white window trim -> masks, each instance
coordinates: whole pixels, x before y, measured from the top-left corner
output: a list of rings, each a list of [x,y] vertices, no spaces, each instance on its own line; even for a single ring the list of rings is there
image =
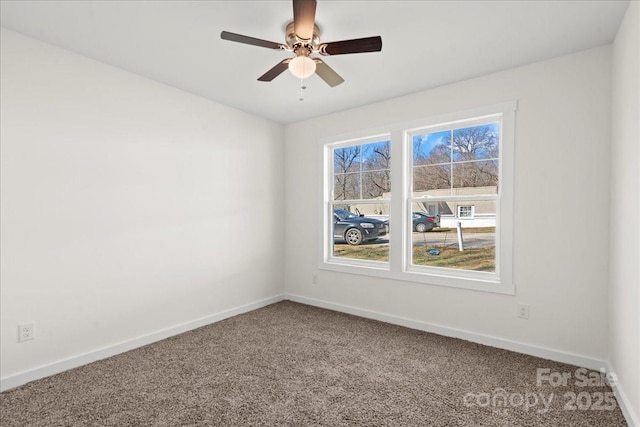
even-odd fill
[[[319,250],[318,268],[324,270],[442,286],[504,294],[515,295],[515,285],[513,281],[513,225],[515,125],[516,100],[497,104],[429,117],[416,121],[389,124],[385,126],[321,138],[319,142],[322,177],[319,181],[322,198],[320,202],[321,222],[318,233]],[[408,235],[404,232],[394,236],[389,246],[390,263],[332,257],[333,236],[329,227],[329,218],[333,217],[329,209],[332,174],[326,172],[332,170],[333,160],[331,156],[332,148],[385,138],[391,140],[391,169],[392,173],[390,209],[390,218],[409,218],[411,210],[406,201],[410,200],[408,180],[411,160],[405,155],[408,149],[407,135],[415,130],[432,127],[432,129],[455,127],[457,123],[474,124],[469,119],[476,118],[480,121],[494,115],[501,115],[501,144],[499,154],[500,182],[500,197],[497,201],[499,224],[496,230],[496,269],[497,273],[424,267],[416,268],[411,266],[408,257]],[[479,198],[466,196],[466,200]]]

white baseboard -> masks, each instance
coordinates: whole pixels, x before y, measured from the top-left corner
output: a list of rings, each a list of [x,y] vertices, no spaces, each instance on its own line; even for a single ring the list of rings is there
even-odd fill
[[[43,378],[119,354],[207,325],[278,302],[284,300],[285,296],[281,294],[241,306],[222,311],[211,315],[126,341],[110,346],[88,352],[63,360],[8,376],[0,379],[0,391],[8,390],[38,379]]]
[[[617,381],[612,385],[612,389],[616,397],[619,406],[627,422],[630,427],[640,427],[640,421],[639,414],[635,414],[632,406],[630,401],[623,388],[623,385],[620,379],[615,373],[615,371],[609,362],[607,364],[607,373],[614,373],[614,378],[617,378]]]
[[[285,294],[285,298],[292,301],[379,321],[445,336],[461,339],[481,344],[534,356],[558,362],[570,364],[598,371],[604,369],[608,372],[614,372],[608,361],[602,360],[566,352],[523,343],[482,334],[475,333],[463,330],[378,312],[293,294]],[[640,424],[624,391],[622,384],[618,381],[613,389],[622,412],[630,427],[640,427]]]
[[[480,344],[530,355],[595,370],[606,368],[606,361],[566,352],[546,348],[510,340],[435,324],[359,308],[292,294],[285,294],[285,298],[292,301],[328,309],[384,322],[409,328],[465,340]]]
[[[284,300],[288,300],[406,327],[450,337],[458,338],[481,344],[596,370],[604,369],[608,372],[614,372],[609,362],[584,356],[527,344],[463,330],[359,308],[292,294],[282,294],[214,314],[111,346],[99,349],[0,379],[0,391],[8,390],[38,379],[43,378],[99,360],[119,354],[204,326]],[[622,383],[618,381],[612,388],[625,418],[631,427],[640,427],[640,423],[624,391]]]

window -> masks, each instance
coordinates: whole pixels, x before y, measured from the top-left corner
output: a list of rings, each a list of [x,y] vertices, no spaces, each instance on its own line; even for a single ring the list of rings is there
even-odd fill
[[[328,206],[331,216],[332,238],[330,256],[337,258],[362,260],[377,263],[387,263],[389,259],[388,231],[389,201],[391,178],[390,164],[391,160],[391,145],[388,139],[381,140],[361,140],[335,145],[332,149],[332,183],[330,191],[331,196]]]
[[[461,205],[459,206],[458,207],[458,218],[473,218],[474,216],[474,206],[465,205]]]
[[[399,124],[329,139],[322,141],[324,163],[322,244],[319,268],[440,285],[504,293],[514,293],[512,280],[513,168],[515,102]]]
[[[494,272],[496,264],[495,243],[499,178],[500,136],[501,116],[490,116],[485,118],[477,118],[444,125],[431,126],[408,132],[412,154],[412,185],[409,191],[412,209],[420,209],[428,203],[437,202],[437,211],[440,216],[440,230],[428,237],[412,236],[411,255],[411,266],[425,266],[447,269]],[[481,219],[475,216],[476,206],[482,214]]]

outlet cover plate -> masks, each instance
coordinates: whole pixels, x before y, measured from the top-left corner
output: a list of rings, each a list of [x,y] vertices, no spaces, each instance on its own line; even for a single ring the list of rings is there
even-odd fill
[[[523,319],[529,319],[529,305],[523,304],[518,304],[517,311],[517,317]]]
[[[18,342],[22,342],[35,339],[35,322],[30,322],[28,323],[23,323],[18,325]]]

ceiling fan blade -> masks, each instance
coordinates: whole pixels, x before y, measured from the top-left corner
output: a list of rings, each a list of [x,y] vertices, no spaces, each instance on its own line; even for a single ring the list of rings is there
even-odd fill
[[[267,82],[271,81],[278,76],[288,68],[288,64],[291,60],[289,57],[276,65],[260,77],[258,79],[259,81],[263,81]]]
[[[316,5],[316,0],[293,0],[294,30],[297,36],[302,39],[308,40],[312,39],[315,21]]]
[[[260,39],[238,34],[225,31],[221,31],[221,39],[242,43],[257,46],[274,49],[278,50],[282,48],[282,44]]]
[[[325,63],[319,59],[315,58],[314,60],[316,63],[316,74],[328,84],[329,86],[334,87],[344,82],[344,79],[339,75],[330,67]]]
[[[326,43],[320,44],[319,52],[324,55],[334,55],[347,54],[371,52],[379,52],[382,48],[382,40],[380,36],[375,36],[363,38]]]

